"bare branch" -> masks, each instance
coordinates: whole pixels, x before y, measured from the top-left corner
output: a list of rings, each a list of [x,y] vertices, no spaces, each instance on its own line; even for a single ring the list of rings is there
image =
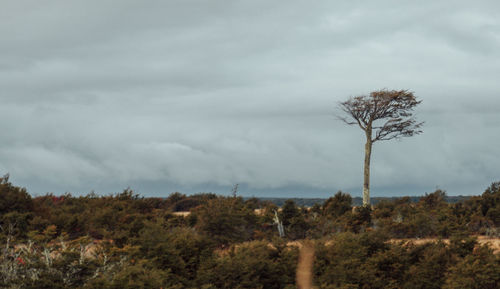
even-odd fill
[[[357,124],[365,131],[370,128],[374,130],[375,137],[370,141],[388,140],[392,139],[412,136],[421,133],[422,122],[418,123],[413,117],[413,110],[421,101],[417,100],[413,93],[407,90],[387,90],[385,89],[372,92],[368,95],[363,95],[350,98],[346,101],[339,103],[340,109],[347,115],[339,117],[344,123],[351,125]],[[386,119],[383,125],[375,125],[375,121]]]

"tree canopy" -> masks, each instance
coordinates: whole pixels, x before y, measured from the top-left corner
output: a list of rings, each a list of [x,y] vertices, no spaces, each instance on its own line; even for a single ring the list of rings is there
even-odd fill
[[[424,122],[418,122],[413,116],[413,109],[422,102],[417,100],[413,93],[407,90],[390,90],[384,89],[382,90],[374,91],[367,95],[351,97],[346,101],[340,103],[340,108],[347,115],[338,117],[349,125],[357,125],[366,132],[372,135],[371,142],[382,140],[387,140],[404,137],[409,137],[422,132],[421,128]],[[383,121],[381,124],[376,121]],[[373,137],[373,130],[375,134]]]

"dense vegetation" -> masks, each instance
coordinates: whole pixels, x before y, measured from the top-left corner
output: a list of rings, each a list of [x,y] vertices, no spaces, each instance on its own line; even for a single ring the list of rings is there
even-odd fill
[[[224,197],[213,194],[200,194],[191,196],[175,193],[166,198],[143,198],[128,189],[115,195],[99,196],[92,194],[80,197],[46,195],[32,198],[25,189],[15,186],[5,177],[0,179],[0,287],[7,288],[295,288],[295,276],[300,248],[290,241],[306,239],[314,240],[316,254],[313,271],[315,285],[319,288],[498,288],[500,280],[500,256],[487,247],[477,244],[476,235],[498,236],[500,224],[500,183],[494,183],[481,195],[451,205],[445,201],[445,193],[439,190],[424,196],[415,204],[408,197],[379,202],[373,207],[353,207],[350,195],[340,192],[325,201],[310,208],[300,207],[292,200],[286,201],[280,209],[272,203],[253,198],[245,200],[239,196]],[[438,241],[419,245],[393,239],[425,237],[446,238],[450,242]],[[283,224],[286,236],[280,239],[274,219],[276,211]],[[187,216],[177,215],[178,211],[191,211]]]

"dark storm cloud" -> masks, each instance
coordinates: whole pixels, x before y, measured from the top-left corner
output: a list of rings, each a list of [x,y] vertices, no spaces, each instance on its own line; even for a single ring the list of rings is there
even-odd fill
[[[397,142],[375,143],[372,166],[373,195],[424,193],[439,187],[453,194],[478,194],[491,182],[498,179],[500,156],[497,151],[500,102],[498,98],[498,80],[500,76],[500,16],[497,2],[437,1],[420,2],[380,1],[366,3],[347,1],[185,1],[3,1],[0,10],[0,98],[0,120],[4,125],[0,139],[0,172],[10,172],[14,181],[35,193],[68,191],[77,193],[118,191],[129,185],[143,194],[212,190],[226,194],[234,183],[240,183],[244,194],[302,195],[307,192],[321,197],[340,189],[359,194],[361,185],[363,136],[358,128],[345,126],[334,118],[336,102],[381,88],[410,89],[424,101],[418,111],[418,118],[426,121],[423,135]]]

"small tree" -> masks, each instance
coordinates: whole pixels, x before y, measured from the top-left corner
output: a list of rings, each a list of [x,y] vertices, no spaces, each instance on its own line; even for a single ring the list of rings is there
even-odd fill
[[[414,108],[421,102],[417,100],[413,93],[406,90],[390,90],[385,89],[372,92],[368,95],[363,95],[350,98],[346,101],[338,103],[340,108],[347,116],[338,117],[347,124],[352,125],[358,125],[365,133],[366,138],[364,168],[363,205],[366,206],[370,204],[369,188],[371,152],[373,143],[380,140],[385,140],[398,139],[404,137],[409,137],[422,132],[420,129],[423,123],[415,120],[412,113]]]
[[[352,210],[352,198],[349,194],[345,194],[341,191],[338,191],[334,196],[326,200],[323,205],[323,214],[327,216],[332,216],[336,218],[342,216],[343,214]]]

